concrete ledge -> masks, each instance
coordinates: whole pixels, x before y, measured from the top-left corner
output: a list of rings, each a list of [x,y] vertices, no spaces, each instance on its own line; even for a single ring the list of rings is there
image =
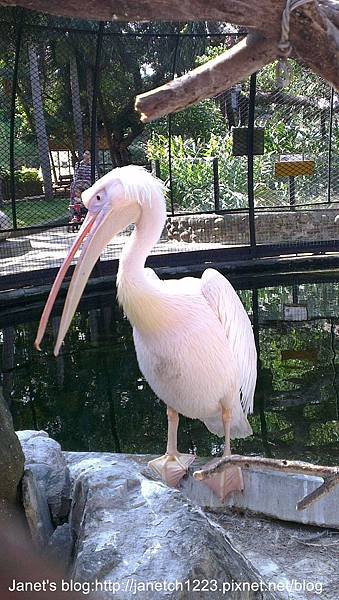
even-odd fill
[[[322,479],[314,476],[294,475],[269,471],[261,471],[257,469],[242,470],[244,482],[244,491],[230,494],[222,504],[210,489],[202,482],[196,481],[192,475],[193,469],[188,478],[182,482],[181,491],[194,503],[204,507],[221,509],[227,507],[242,510],[249,510],[255,513],[286,521],[339,529],[339,486],[331,491],[312,506],[302,511],[296,511],[296,503],[321,485]],[[194,471],[198,468],[194,464]]]

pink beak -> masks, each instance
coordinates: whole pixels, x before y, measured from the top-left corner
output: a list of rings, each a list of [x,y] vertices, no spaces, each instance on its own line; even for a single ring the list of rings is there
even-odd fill
[[[99,208],[92,204],[92,198],[96,196],[93,192],[93,186],[84,192],[83,196],[87,193],[88,197],[85,203],[88,209],[87,215],[75,240],[58,273],[51,290],[41,317],[34,346],[40,351],[40,345],[56,298],[67,271],[77,251],[83,242],[82,250],[74,271],[69,287],[62,315],[57,339],[54,351],[55,356],[57,356],[92,270],[101,253],[110,241],[129,224],[136,221],[140,214],[140,210],[138,204],[125,205],[124,200],[124,189],[118,181],[118,187],[110,191],[111,199],[114,193],[115,202],[113,206],[112,202],[103,203]]]
[[[92,228],[93,224],[95,220],[95,216],[91,215],[88,213],[80,229],[78,236],[74,241],[64,261],[59,270],[50,292],[49,296],[43,311],[40,321],[34,345],[37,350],[41,350],[40,345],[44,335],[46,328],[53,306],[62,283],[66,275],[68,269],[75,255],[85,238]]]
[[[56,344],[54,350],[54,355],[57,356],[74,314],[88,279],[93,268],[102,251],[118,231],[113,228],[109,212],[102,211],[97,214],[88,213],[76,238],[58,273],[51,290],[43,312],[40,321],[34,346],[38,350],[40,350],[40,345],[45,332],[48,320],[50,315],[57,295],[67,271],[77,251],[88,234],[72,277],[68,291],[62,315]]]

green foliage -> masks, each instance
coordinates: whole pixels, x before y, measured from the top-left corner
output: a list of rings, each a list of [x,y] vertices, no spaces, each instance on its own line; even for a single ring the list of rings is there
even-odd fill
[[[29,130],[25,116],[25,115],[20,112],[20,108],[18,107],[16,118],[15,156],[16,165],[23,165],[35,167],[39,165],[38,155],[36,141],[26,134]],[[3,172],[9,169],[9,156],[10,124],[8,111],[0,108],[0,168]],[[3,100],[1,96],[1,75],[0,78],[0,101]]]
[[[15,171],[14,176],[16,193],[16,197],[20,198],[32,196],[36,196],[42,194],[42,182],[38,170],[33,168],[21,167],[21,169]],[[10,200],[10,172],[6,169],[1,169],[1,177],[3,189],[3,195],[5,200]]]
[[[221,207],[230,209],[247,207],[247,157],[235,157],[232,153],[232,140],[230,135],[224,137],[211,134],[208,140],[185,138],[181,135],[173,136],[171,149],[172,159],[172,172],[174,196],[177,206],[184,210],[212,210],[214,205],[213,176],[213,158],[218,158],[220,201]],[[147,143],[147,156],[149,160],[160,160],[161,177],[168,182],[169,176],[169,155],[168,140],[166,136],[154,133],[152,137]],[[256,198],[259,199],[266,189],[262,182],[271,170],[271,166],[264,157],[257,157],[254,165]]]
[[[28,168],[24,166],[21,169],[15,172],[15,179],[16,183],[23,183],[21,184],[36,182],[34,183],[39,183],[42,181],[40,176],[38,170],[33,168]]]
[[[208,141],[211,135],[220,136],[224,136],[227,132],[227,128],[225,120],[222,115],[220,110],[214,101],[207,99],[193,106],[172,115],[171,122],[172,134],[175,136],[181,136],[185,139],[190,137],[194,140],[201,140]],[[155,122],[148,125],[146,129],[149,138],[154,134],[159,134],[164,136],[168,136],[168,118],[162,118]]]

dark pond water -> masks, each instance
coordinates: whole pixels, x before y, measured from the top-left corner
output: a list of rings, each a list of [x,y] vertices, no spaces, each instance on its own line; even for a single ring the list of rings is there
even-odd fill
[[[133,346],[131,327],[116,305],[114,293],[102,292],[83,301],[73,323],[60,356],[56,359],[52,356],[53,341],[57,334],[59,305],[48,329],[43,352],[38,354],[32,346],[42,305],[31,305],[21,312],[9,306],[0,311],[0,340],[4,393],[10,403],[16,429],[43,429],[60,442],[64,450],[163,453],[166,445],[167,424],[165,406],[152,392],[139,372]],[[339,330],[339,281],[327,280],[314,283],[297,283],[292,286],[275,282],[256,290],[242,288],[239,293],[253,321],[260,352],[260,363],[254,414],[250,419],[255,434],[250,438],[233,442],[233,450],[243,453],[256,453],[269,456],[310,460],[317,463],[334,464],[339,463],[339,397],[338,378]],[[183,451],[194,449],[201,456],[222,451],[222,440],[210,434],[202,423],[181,417],[178,448]],[[308,319],[298,322],[284,321],[284,305],[294,303],[307,305]]]

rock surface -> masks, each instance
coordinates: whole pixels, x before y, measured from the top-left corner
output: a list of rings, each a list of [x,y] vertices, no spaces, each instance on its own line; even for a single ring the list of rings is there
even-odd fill
[[[319,209],[306,211],[285,212],[267,211],[256,214],[256,234],[258,242],[263,243],[274,240],[275,243],[280,243],[303,240],[308,240],[311,236],[314,241],[324,240],[324,234],[328,240],[337,240],[339,216],[337,214],[337,209],[326,208],[323,212]],[[208,242],[237,245],[248,242],[249,230],[248,215],[241,213],[228,214],[221,216],[213,213],[208,215],[172,216],[167,219],[165,232],[168,240],[201,243]]]
[[[2,390],[0,389],[0,486],[0,518],[10,516],[16,505],[17,488],[23,474],[24,464],[24,456],[17,436],[14,431],[12,418],[9,410],[6,405],[2,394]]]
[[[73,542],[69,524],[67,523],[57,527],[51,536],[48,542],[48,546],[47,550],[49,559],[60,568],[62,572],[65,576],[71,563],[71,559],[73,546]]]
[[[141,474],[141,466],[131,457],[106,454],[86,453],[65,453],[74,487],[74,495],[70,518],[70,524],[75,541],[75,558],[71,576],[73,580],[85,582],[102,582],[96,589],[96,598],[112,598],[112,587],[109,591],[106,586],[115,585],[115,598],[173,598],[207,598],[206,591],[201,589],[203,580],[212,581],[216,589],[210,590],[211,597],[216,599],[225,597],[223,586],[231,585],[233,580],[259,584],[260,579],[256,571],[232,545],[221,528],[214,523],[198,508],[191,507],[178,491],[169,488],[159,482],[150,480]],[[249,598],[275,598],[274,594],[257,591],[234,592],[231,597],[245,600]]]
[[[45,548],[47,557],[58,563],[64,576],[94,593],[91,597],[102,600],[114,597],[119,600],[136,598],[181,600],[206,598],[221,599],[227,597],[242,600],[262,598],[269,600],[275,598],[297,600],[319,597],[321,586],[321,597],[328,598],[337,597],[339,588],[336,542],[337,532],[298,525],[279,523],[249,514],[238,506],[238,512],[224,506],[206,514],[198,507],[193,507],[182,494],[149,477],[145,456],[98,453],[62,453],[63,460],[56,463],[69,469],[73,500],[68,524],[58,526],[54,533],[44,492],[48,487],[50,473],[41,470],[42,458],[47,458],[47,447],[56,452],[55,442],[44,432],[21,432],[20,437],[31,465],[26,470],[23,485],[24,497],[29,498],[26,510],[37,543]],[[42,486],[42,477],[47,477],[46,485]]]
[[[53,532],[53,526],[51,520],[49,508],[46,498],[39,484],[34,472],[35,464],[25,470],[22,482],[22,495],[25,512],[32,539],[35,545],[38,549],[43,548],[47,545],[50,538]]]
[[[35,478],[47,500],[53,519],[54,524],[58,525],[63,523],[67,517],[70,505],[70,483],[69,472],[60,445],[43,431],[19,431],[18,435],[25,457],[25,462],[26,468],[33,467]]]
[[[237,548],[254,566],[269,585],[274,589],[281,587],[280,595],[283,600],[296,600],[321,598],[321,600],[332,600],[339,597],[339,573],[338,532],[331,530],[323,530],[302,525],[294,525],[257,516],[250,513],[243,513],[240,517],[238,512],[227,508],[214,515],[220,525],[224,527],[228,537]]]

